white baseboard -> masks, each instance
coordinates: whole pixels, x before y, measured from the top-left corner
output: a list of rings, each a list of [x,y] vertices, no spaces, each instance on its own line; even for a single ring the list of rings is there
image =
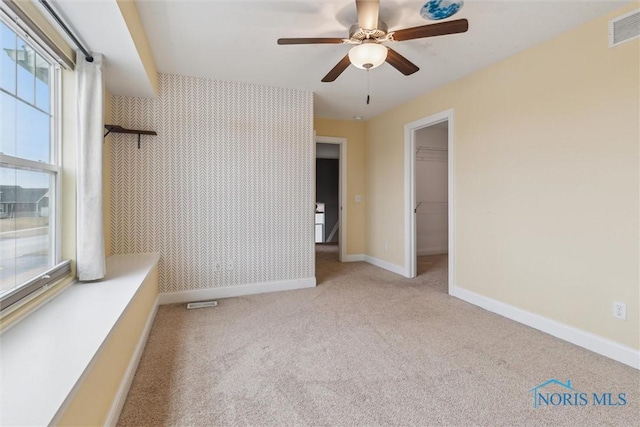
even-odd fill
[[[315,276],[309,278],[277,281],[213,288],[167,293],[161,293],[159,297],[159,305],[190,302],[213,299],[235,297],[263,293],[316,287],[316,281]]]
[[[365,261],[365,255],[363,254],[352,254],[348,255],[345,255],[342,260],[342,262],[360,262]]]
[[[408,277],[405,270],[404,266],[400,266],[365,254],[365,261],[371,264],[384,269],[403,276]]]
[[[105,426],[116,426],[122,410],[141,357],[142,353],[144,349],[156,315],[159,302],[159,296],[158,296],[148,317],[129,364],[121,382],[105,422]]]
[[[640,370],[640,351],[623,345],[608,339],[533,313],[452,285],[449,292],[451,295],[482,308],[541,331],[584,348],[632,367]]]
[[[444,247],[446,248],[432,248],[418,249],[417,252],[417,256],[425,256],[436,255],[447,254],[448,252],[448,248]]]

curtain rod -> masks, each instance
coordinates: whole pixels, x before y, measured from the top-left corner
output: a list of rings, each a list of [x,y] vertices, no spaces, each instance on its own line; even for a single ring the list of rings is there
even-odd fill
[[[59,25],[71,39],[81,52],[85,55],[85,59],[89,62],[93,62],[93,58],[89,51],[84,46],[78,39],[71,30],[64,22],[51,6],[47,2],[46,0],[40,0],[40,2]]]

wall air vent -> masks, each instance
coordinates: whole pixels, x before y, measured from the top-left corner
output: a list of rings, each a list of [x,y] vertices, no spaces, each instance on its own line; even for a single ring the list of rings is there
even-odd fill
[[[615,18],[609,21],[609,47],[614,47],[625,42],[633,40],[640,37],[640,8],[624,15]]]

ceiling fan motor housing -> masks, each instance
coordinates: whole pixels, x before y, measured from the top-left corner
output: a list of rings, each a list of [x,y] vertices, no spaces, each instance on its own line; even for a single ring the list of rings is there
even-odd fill
[[[353,41],[361,41],[367,39],[376,39],[384,37],[387,34],[388,28],[387,24],[382,21],[378,21],[377,29],[373,30],[364,30],[360,28],[358,24],[352,25],[349,30],[349,39]]]

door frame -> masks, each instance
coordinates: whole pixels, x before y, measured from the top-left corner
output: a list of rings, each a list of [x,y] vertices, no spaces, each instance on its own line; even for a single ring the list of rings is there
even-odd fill
[[[454,109],[449,109],[404,125],[405,181],[404,189],[405,211],[405,268],[406,276],[412,278],[417,276],[417,267],[416,208],[416,146],[415,135],[418,130],[443,122],[448,121],[448,290],[450,294],[455,285],[455,197],[454,168],[455,164],[454,123]]]
[[[347,185],[347,139],[340,137],[331,137],[316,135],[315,143],[336,144],[340,146],[339,171],[339,210],[338,215],[339,227],[338,231],[339,237],[339,261],[343,263],[346,258],[347,244]]]

